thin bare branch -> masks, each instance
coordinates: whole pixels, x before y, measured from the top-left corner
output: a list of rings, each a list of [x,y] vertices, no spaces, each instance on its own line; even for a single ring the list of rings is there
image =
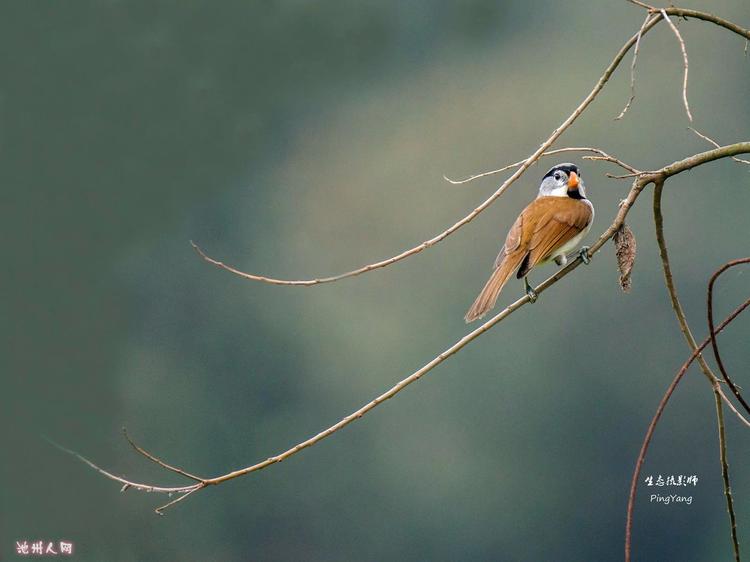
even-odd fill
[[[688,129],[695,133],[699,137],[716,147],[721,146],[716,141],[692,127],[689,126]],[[741,158],[736,157],[732,157],[732,160],[739,163],[744,164],[750,165],[750,160],[746,160]]]
[[[659,11],[654,7],[644,3],[638,0],[626,0],[629,2],[635,5],[645,8],[650,12],[653,13],[657,11]]]
[[[645,27],[627,41],[618,52],[600,77],[591,91],[578,106],[524,162],[518,168],[494,193],[467,215],[439,234],[415,246],[389,258],[337,275],[313,279],[299,280],[286,280],[243,272],[210,257],[191,241],[194,248],[204,260],[218,267],[245,279],[279,285],[294,286],[312,286],[336,281],[386,267],[405,259],[437,244],[474,219],[504,193],[532,164],[538,160],[593,101],[604,87],[627,53],[633,46],[640,36],[644,35],[659,22],[661,18],[653,18]]]
[[[709,344],[711,338],[706,338],[696,350],[692,352],[689,358],[680,369],[664,394],[648,427],[637,459],[632,477],[628,500],[625,539],[625,562],[631,562],[631,540],[634,508],[638,482],[644,461],[656,427],[667,404],[678,384],[690,366],[703,349]],[[750,299],[747,299],[724,320],[716,329],[716,335],[720,332],[750,305]]]
[[[660,255],[665,283],[672,307],[678,322],[681,331],[689,347],[693,352],[697,347],[697,343],[689,327],[685,313],[679,300],[671,269],[671,265],[663,229],[663,215],[661,209],[661,203],[664,181],[657,181],[654,186],[653,203],[653,213],[656,237]],[[697,357],[701,369],[712,387],[718,380],[701,353]]]
[[[658,8],[642,2],[638,0],[626,0],[629,2],[646,9],[649,13],[656,14],[661,13],[662,10],[671,16],[675,16],[684,19],[693,18],[712,23],[724,28],[750,41],[750,30],[740,27],[739,25],[710,13],[697,10],[687,9],[674,6],[670,6],[666,8]]]
[[[750,153],[750,141],[745,141],[717,148],[709,151],[703,152],[673,163],[659,170],[657,175],[662,175],[665,179],[675,175],[692,169],[703,164],[713,161],[734,156],[740,154],[746,154]]]
[[[728,455],[726,441],[724,419],[721,398],[722,394],[719,391],[719,386],[717,383],[714,387],[715,406],[717,414],[720,459],[721,467],[723,488],[729,517],[730,528],[734,557],[735,562],[740,562],[740,550],[737,530],[736,517],[729,475]]]
[[[635,177],[647,173],[633,167],[614,157],[602,152],[599,156],[583,156],[581,159],[595,161],[604,161],[613,163],[630,172],[632,172],[622,177]],[[609,174],[604,174],[609,177],[616,177]]]
[[[699,19],[708,22],[713,23],[730,31],[746,39],[750,39],[750,30],[743,28],[732,22],[707,12],[671,6],[663,9],[668,15],[686,19],[691,18]],[[658,9],[651,7],[652,12],[662,11],[662,9]]]
[[[734,405],[732,401],[730,400],[721,387],[721,384],[715,387],[717,391],[721,394],[722,399],[727,406],[736,416],[744,425],[750,427],[750,421],[746,418],[743,415]]]
[[[115,475],[103,469],[85,457],[49,439],[47,439],[51,444],[60,450],[69,454],[77,458],[107,478],[123,484],[121,491],[123,492],[130,488],[133,488],[141,491],[163,493],[182,493],[197,489],[203,486],[203,484],[196,484],[188,486],[168,487],[150,484],[138,483]]]
[[[606,177],[612,179],[628,179],[640,176],[644,174],[652,174],[655,172],[639,172],[635,173],[631,173],[619,175],[608,173],[605,174]]]
[[[652,15],[649,11],[638,33],[635,45],[634,50],[630,73],[630,96],[626,104],[619,115],[614,120],[621,120],[629,109],[635,98],[635,71],[642,33],[642,31],[649,22]]]
[[[193,493],[201,489],[201,487],[197,487],[181,495],[177,498],[159,507],[154,510],[158,515],[162,516],[164,515],[163,511],[170,507],[171,507],[185,499]]]
[[[693,118],[690,109],[687,96],[687,87],[689,63],[685,43],[677,27],[673,23],[665,10],[661,8],[660,12],[677,38],[682,52],[684,68],[683,86],[682,91],[683,101],[689,121],[692,122]]]
[[[591,147],[567,147],[544,152],[541,156],[546,156],[569,152],[591,152],[600,156],[583,156],[584,159],[598,160],[616,163],[628,171],[637,172],[634,168],[609,155],[600,149]],[[483,177],[494,175],[522,165],[527,160],[520,160],[520,161],[507,165],[501,168],[476,174],[460,180],[454,180],[444,175],[445,180],[454,185],[461,185]]]
[[[166,469],[198,482],[204,482],[205,479],[194,475],[183,470],[177,467],[171,466],[147,451],[135,443],[130,437],[125,427],[122,428],[124,437],[135,450],[142,455],[153,462]]]

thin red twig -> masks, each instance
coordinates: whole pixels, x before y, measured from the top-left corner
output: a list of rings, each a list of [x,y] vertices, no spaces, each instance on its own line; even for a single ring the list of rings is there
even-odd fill
[[[707,315],[709,330],[709,335],[715,359],[723,378],[737,399],[749,414],[750,412],[750,407],[741,394],[738,388],[730,378],[726,370],[718,348],[718,344],[716,340],[713,319],[713,288],[715,283],[719,276],[729,269],[738,265],[750,263],[750,257],[730,261],[714,273],[709,282],[707,294]]]

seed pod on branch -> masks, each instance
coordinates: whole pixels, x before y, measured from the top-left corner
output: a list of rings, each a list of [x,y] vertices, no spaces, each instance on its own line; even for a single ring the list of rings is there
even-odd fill
[[[627,224],[623,223],[615,233],[613,239],[615,246],[618,269],[620,274],[619,279],[620,286],[624,292],[629,292],[632,284],[631,279],[631,273],[636,256],[637,246],[635,237],[632,231]]]

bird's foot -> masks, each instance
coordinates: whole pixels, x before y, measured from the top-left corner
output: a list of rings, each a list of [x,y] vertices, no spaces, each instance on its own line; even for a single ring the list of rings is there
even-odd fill
[[[526,278],[524,278],[525,288],[526,293],[529,299],[529,302],[532,304],[536,302],[538,298],[538,293],[531,287]]]
[[[588,253],[590,248],[588,246],[584,246],[580,249],[579,253],[580,257],[584,264],[588,265],[590,263],[591,259]]]

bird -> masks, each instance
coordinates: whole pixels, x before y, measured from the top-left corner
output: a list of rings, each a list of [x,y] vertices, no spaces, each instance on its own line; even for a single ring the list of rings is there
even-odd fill
[[[575,249],[589,231],[594,217],[594,207],[587,197],[580,169],[573,163],[560,163],[551,168],[543,177],[537,197],[523,210],[513,224],[494,263],[493,273],[476,299],[465,315],[465,321],[468,323],[481,318],[494,307],[499,294],[514,272],[517,279],[524,279],[525,289],[531,303],[537,301],[537,294],[528,282],[527,276],[533,267],[554,261],[560,267],[567,263],[568,253]],[[588,246],[583,246],[579,253],[583,262],[589,264]]]

